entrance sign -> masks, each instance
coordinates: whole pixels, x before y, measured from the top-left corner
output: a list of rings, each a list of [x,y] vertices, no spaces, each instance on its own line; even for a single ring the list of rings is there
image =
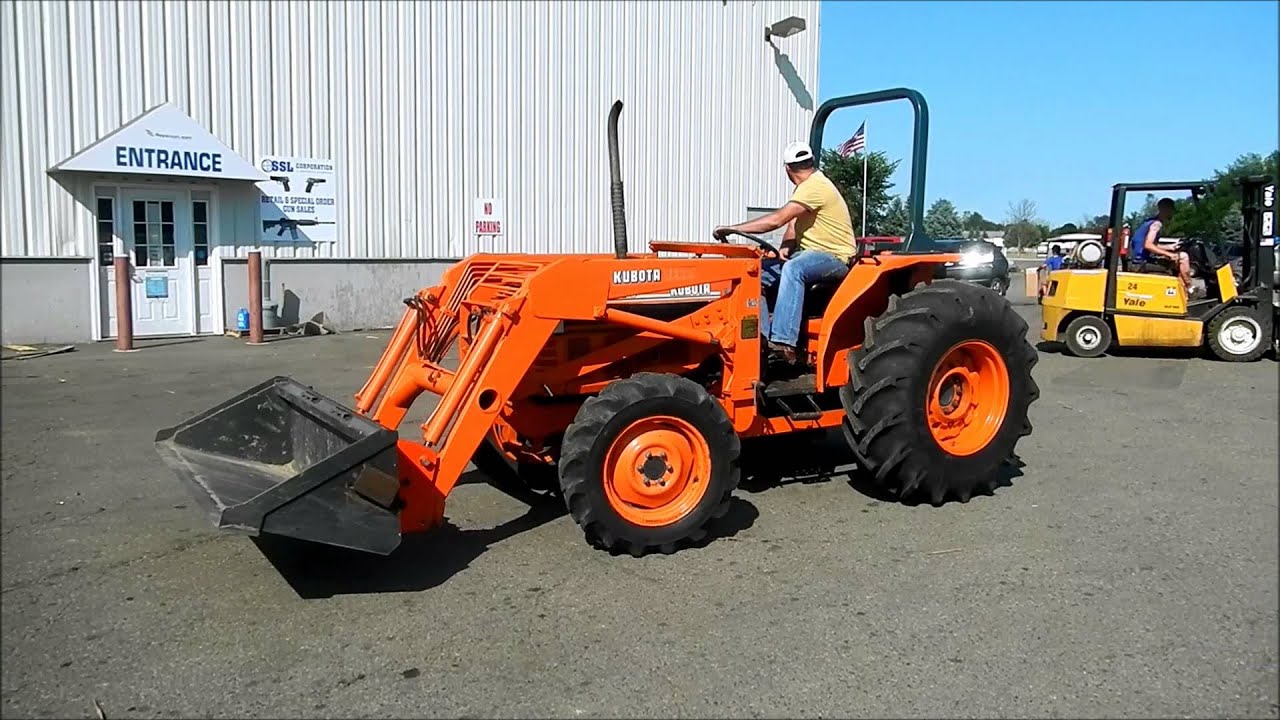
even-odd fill
[[[73,171],[106,174],[126,174],[211,179],[261,181],[266,176],[170,102],[152,109],[63,162],[53,167],[51,171]]]

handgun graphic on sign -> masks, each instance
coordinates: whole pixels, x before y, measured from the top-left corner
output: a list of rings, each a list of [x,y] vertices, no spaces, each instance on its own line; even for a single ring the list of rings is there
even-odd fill
[[[292,239],[299,240],[298,227],[303,226],[332,225],[336,223],[332,222],[327,222],[308,219],[293,219],[284,218],[276,220],[263,220],[263,229],[264,233],[274,227],[278,227],[277,236],[282,237],[286,229],[290,230]]]
[[[309,194],[312,190],[315,185],[324,183],[327,181],[323,178],[307,178],[305,191]]]
[[[290,180],[288,176],[269,176],[269,179],[280,183],[283,187],[286,193],[290,192]]]

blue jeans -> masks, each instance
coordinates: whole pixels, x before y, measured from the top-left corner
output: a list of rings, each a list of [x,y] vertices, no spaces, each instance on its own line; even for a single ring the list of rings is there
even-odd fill
[[[800,331],[805,290],[808,285],[841,281],[849,270],[846,261],[823,251],[798,249],[793,251],[789,259],[784,262],[773,259],[763,260],[761,282],[762,286],[761,323],[764,337],[776,343],[797,347]],[[776,296],[775,302],[769,303],[770,295]],[[771,328],[771,311],[774,316]]]

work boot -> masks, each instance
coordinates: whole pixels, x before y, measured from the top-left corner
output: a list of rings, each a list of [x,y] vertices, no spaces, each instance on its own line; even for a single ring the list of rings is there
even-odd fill
[[[771,361],[775,359],[788,365],[795,365],[797,356],[795,349],[787,345],[769,341],[768,348]]]

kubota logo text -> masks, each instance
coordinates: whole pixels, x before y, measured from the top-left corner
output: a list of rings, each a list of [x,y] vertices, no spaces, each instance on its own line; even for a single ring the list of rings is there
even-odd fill
[[[655,283],[661,281],[661,270],[654,268],[649,269],[627,270],[613,271],[612,280],[613,284],[622,284]]]

